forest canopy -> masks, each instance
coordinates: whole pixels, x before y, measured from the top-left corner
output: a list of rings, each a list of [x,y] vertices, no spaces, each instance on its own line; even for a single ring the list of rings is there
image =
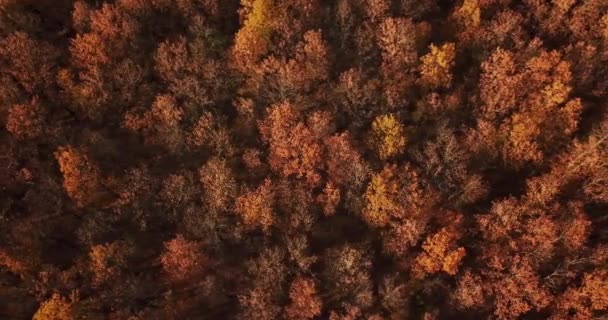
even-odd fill
[[[194,319],[311,320],[570,319],[608,319],[608,0],[335,0],[0,0],[0,318],[47,320],[106,319],[115,320]]]

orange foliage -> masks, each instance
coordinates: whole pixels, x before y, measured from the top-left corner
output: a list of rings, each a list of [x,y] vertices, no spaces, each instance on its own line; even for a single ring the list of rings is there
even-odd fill
[[[161,263],[164,270],[168,275],[172,281],[180,282],[181,281],[191,280],[195,277],[201,274],[208,265],[210,263],[203,253],[202,245],[199,242],[186,239],[180,234],[175,237],[175,238],[164,243],[164,250],[161,256]]]
[[[317,82],[325,80],[328,75],[327,71],[328,65],[326,44],[324,42],[320,30],[315,31],[308,31],[303,36],[303,41],[299,43],[296,49],[295,58],[287,62],[284,68],[279,71],[279,76],[282,80],[288,86],[300,89],[306,91],[317,84]]]
[[[315,283],[311,279],[303,278],[298,278],[293,281],[289,294],[291,302],[287,307],[285,312],[288,319],[301,320],[313,319],[313,318],[321,314],[322,304],[321,299],[318,297]]]
[[[9,75],[22,87],[25,92],[32,95],[44,93],[46,88],[50,87],[52,83],[54,83],[56,63],[59,53],[56,49],[49,44],[45,42],[35,40],[27,34],[22,32],[16,32],[0,39],[0,63],[3,67],[5,74]]]
[[[526,260],[517,257],[512,260],[512,265],[509,274],[502,277],[498,281],[494,283],[494,293],[496,297],[494,314],[500,319],[511,319],[519,316],[533,309],[541,310],[549,304],[551,297],[547,291],[542,287],[539,278]]]
[[[435,195],[421,185],[418,174],[410,166],[400,167],[388,165],[380,172],[373,175],[364,194],[365,200],[365,206],[362,211],[362,217],[370,225],[385,231],[386,235],[383,240],[385,249],[390,253],[400,256],[405,254],[412,246],[416,244],[424,231],[429,218],[429,210],[433,207]]]
[[[32,318],[34,320],[69,320],[74,319],[72,315],[72,304],[58,294],[54,294],[51,298],[43,302]]]
[[[492,121],[499,119],[509,114],[513,109],[517,107],[517,102],[522,93],[522,77],[516,73],[515,63],[513,54],[503,49],[497,48],[492,54],[487,61],[482,63],[482,74],[480,82],[480,97],[484,103],[482,107],[482,116],[486,119]]]
[[[484,118],[495,123],[495,132],[481,132],[482,127],[478,128],[480,134],[488,135],[487,139],[490,144],[501,140],[496,136],[503,136],[504,145],[497,147],[502,149],[502,156],[517,167],[530,162],[537,163],[546,155],[560,149],[577,128],[582,107],[580,99],[570,99],[572,76],[569,63],[563,60],[557,51],[542,51],[537,55],[528,59],[524,66],[515,64],[516,58],[512,53],[499,48],[492,55],[482,66],[483,72],[480,85],[481,97],[484,103],[480,113]]]
[[[422,276],[425,274],[430,274],[442,271],[454,276],[458,270],[458,267],[466,252],[463,247],[457,247],[455,243],[458,240],[459,236],[455,231],[444,228],[437,233],[428,238],[422,245],[423,253],[416,258],[413,269],[414,274]]]
[[[310,319],[355,320],[452,318],[586,320],[608,316],[608,239],[606,210],[608,195],[608,0],[463,0],[457,1],[419,0],[0,0],[0,128],[0,268],[0,317],[20,319]]]
[[[456,307],[463,308],[474,308],[479,306],[483,304],[485,299],[484,292],[484,286],[481,278],[477,275],[473,274],[469,271],[465,271],[462,275],[458,281],[458,285],[453,297],[456,303]]]
[[[365,198],[367,202],[366,208],[363,212],[363,217],[370,225],[377,226],[384,226],[394,219],[413,218],[419,217],[424,214],[424,210],[429,204],[429,199],[424,199],[424,191],[420,185],[417,173],[409,167],[398,168],[394,165],[390,165],[385,167],[382,171],[373,175],[365,194]]]
[[[394,114],[388,114],[386,115],[379,116],[375,118],[372,124],[371,142],[377,152],[379,157],[383,160],[393,158],[404,152],[407,142],[405,130],[403,126],[395,116]]]
[[[97,285],[110,282],[120,275],[120,273],[128,267],[128,248],[126,244],[122,242],[114,242],[106,244],[98,245],[92,247],[89,254],[91,262],[91,270],[93,273],[93,282]]]
[[[222,63],[211,56],[210,49],[195,41],[188,41],[184,36],[172,41],[164,41],[159,45],[154,58],[155,70],[173,95],[178,99],[182,99],[187,113],[198,114],[201,107],[209,105],[221,98],[227,85],[223,80],[225,75],[222,71],[223,67]]]
[[[385,85],[385,94],[387,101],[390,106],[395,107],[404,104],[408,88],[414,83],[413,78],[410,72],[418,58],[416,45],[417,45],[416,29],[411,19],[401,18],[386,18],[380,25],[378,38],[380,47],[382,50],[382,63],[381,70]]]
[[[256,189],[248,192],[237,198],[236,203],[236,211],[240,216],[246,228],[250,229],[261,228],[264,233],[269,233],[269,229],[274,223],[273,204],[274,200],[273,187],[271,180],[267,179]]]
[[[268,109],[268,115],[266,119],[259,124],[263,139],[270,147],[269,162],[272,168],[280,174],[286,177],[293,175],[299,178],[303,178],[312,185],[316,185],[320,180],[320,175],[319,171],[321,164],[323,148],[311,128],[302,121],[299,113],[295,107],[288,103],[283,103],[272,106]]]
[[[21,105],[13,105],[8,112],[8,118],[6,124],[6,129],[12,134],[19,139],[33,139],[38,138],[44,133],[44,120],[45,112],[35,97],[30,103]]]
[[[445,87],[450,87],[452,82],[452,69],[455,62],[456,48],[454,43],[447,43],[438,47],[432,44],[429,47],[430,52],[421,58],[421,81],[432,88]]]
[[[85,206],[92,203],[100,190],[101,184],[101,179],[99,170],[95,164],[90,160],[86,153],[81,150],[68,145],[67,147],[61,147],[55,152],[55,156],[64,179],[63,185],[68,195],[75,201],[78,206]]]

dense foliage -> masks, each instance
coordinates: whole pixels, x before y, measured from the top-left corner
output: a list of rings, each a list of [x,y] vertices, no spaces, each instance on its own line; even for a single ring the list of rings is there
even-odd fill
[[[374,320],[383,319],[607,319],[608,309],[608,0],[458,0],[0,0],[0,319],[68,320],[73,319],[289,319]]]

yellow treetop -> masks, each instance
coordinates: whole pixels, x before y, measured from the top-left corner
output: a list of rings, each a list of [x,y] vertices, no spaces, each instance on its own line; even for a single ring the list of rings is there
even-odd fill
[[[475,27],[479,25],[481,21],[481,11],[479,5],[479,0],[464,0],[461,6],[456,10],[455,15],[457,20],[465,27]]]
[[[370,183],[365,194],[365,197],[367,204],[363,214],[364,219],[371,225],[376,226],[385,226],[390,220],[391,213],[399,209],[399,205],[396,200],[397,197],[401,189],[401,187],[396,176],[396,166],[386,166],[381,172],[373,175]]]
[[[372,124],[372,143],[376,149],[380,158],[384,160],[395,156],[403,152],[406,145],[406,139],[403,126],[393,114],[388,114],[377,117]]]
[[[433,88],[437,88],[442,86],[449,87],[451,86],[452,76],[451,70],[454,64],[455,56],[455,47],[454,43],[447,43],[438,47],[433,44],[429,45],[430,52],[421,58],[422,64],[421,69],[422,81],[430,87]]]
[[[57,294],[54,294],[51,298],[46,301],[42,303],[40,307],[34,315],[32,319],[35,320],[69,320],[73,318],[71,315],[71,305],[68,301]]]

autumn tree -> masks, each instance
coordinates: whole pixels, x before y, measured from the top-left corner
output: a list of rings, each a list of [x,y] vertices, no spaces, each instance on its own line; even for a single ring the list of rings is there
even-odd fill
[[[60,70],[57,76],[58,83],[70,97],[73,105],[86,117],[96,119],[100,118],[105,112],[104,108],[110,99],[109,93],[106,87],[106,82],[101,67],[109,64],[110,60],[107,46],[100,37],[95,34],[89,33],[82,35],[77,35],[71,46],[71,51],[75,65],[80,68],[87,69],[86,76],[86,82],[77,78],[73,70],[65,69]]]
[[[54,81],[57,68],[57,60],[59,57],[59,51],[51,45],[43,41],[39,41],[27,34],[22,32],[16,32],[2,38],[0,45],[0,65],[2,69],[3,81],[6,85],[17,86],[23,90],[21,94],[27,94],[29,99],[35,95],[48,95],[50,98],[54,96],[50,90]],[[6,96],[2,98],[14,103],[21,102],[13,100],[19,96]]]
[[[601,24],[596,22],[601,20],[602,16],[605,12],[607,5],[604,1],[589,1],[576,5],[570,1],[559,1],[559,9],[563,12],[565,16],[570,16],[565,25],[576,39],[593,39],[602,33]],[[571,10],[570,15],[566,15],[569,9]]]
[[[295,42],[294,40],[301,36],[307,31],[312,29],[317,25],[320,18],[318,14],[319,4],[314,0],[292,0],[280,3],[270,0],[243,0],[242,9],[239,13],[242,21],[241,27],[235,36],[235,41],[232,51],[236,65],[241,71],[255,73],[252,69],[263,58],[276,47],[287,49]]]
[[[58,148],[54,155],[59,165],[59,169],[63,175],[63,185],[68,195],[75,201],[78,206],[86,206],[93,203],[102,189],[102,180],[99,169],[96,165],[89,157],[84,150],[70,146]]]
[[[162,145],[173,151],[177,150],[181,146],[183,133],[179,125],[184,113],[182,108],[178,106],[174,97],[166,95],[157,96],[150,109],[141,114],[130,112],[124,115],[124,127],[130,130],[141,133],[146,142],[152,144]]]
[[[376,117],[372,123],[371,142],[375,149],[380,159],[385,160],[396,156],[404,152],[407,142],[406,133],[403,125],[399,121],[394,114],[387,114]]]
[[[420,70],[421,76],[420,81],[433,89],[441,87],[451,87],[453,75],[452,74],[452,70],[455,62],[456,48],[454,43],[448,43],[438,46],[431,44],[429,47],[430,52],[421,57],[421,63]]]
[[[513,264],[509,270],[507,275],[499,278],[495,283],[494,290],[495,299],[494,306],[495,304],[494,314],[500,319],[510,319],[524,314],[533,309],[540,311],[550,303],[551,296],[547,290],[543,288],[538,275],[534,271],[526,260],[518,257],[513,260]]]
[[[307,124],[304,120],[297,108],[289,103],[281,103],[267,108],[268,116],[259,125],[263,140],[270,146],[269,162],[272,168],[284,177],[293,176],[304,179],[312,185],[316,185],[320,180],[320,172],[323,149],[319,139],[323,137],[323,130],[321,130],[321,136],[315,134],[314,129],[311,125],[315,121],[314,117],[309,118]]]
[[[462,247],[458,247],[455,243],[459,236],[456,231],[444,228],[428,238],[422,245],[423,253],[418,256],[414,262],[413,273],[422,276],[425,274],[430,274],[442,271],[452,275],[456,275],[460,263],[466,254],[466,250]]]
[[[588,198],[597,201],[605,201],[608,197],[605,186],[607,181],[608,173],[606,170],[605,153],[606,155],[606,144],[608,141],[608,121],[604,119],[593,130],[586,141],[574,141],[572,148],[568,152],[564,159],[564,168],[556,168],[552,175],[554,179],[559,176],[563,179],[567,177],[572,179],[583,178],[583,191]],[[563,183],[565,180],[559,180]]]
[[[604,266],[608,257],[608,253],[605,246],[600,246],[581,259],[575,259],[568,265],[573,266],[585,266],[582,268],[567,268],[566,275],[573,273],[577,274],[581,279],[581,281],[571,285],[556,297],[554,313],[552,315],[552,319],[558,319],[565,316],[571,317],[573,319],[580,319],[591,318],[595,315],[604,313],[606,309],[605,296],[606,272]],[[594,271],[583,271],[588,268]],[[561,272],[556,272],[553,274],[558,274]]]
[[[403,18],[386,18],[380,25],[378,38],[380,47],[382,50],[382,64],[381,69],[385,85],[385,94],[388,104],[393,107],[404,104],[408,88],[414,83],[412,72],[414,66],[418,59],[417,50],[417,38],[416,29],[411,19]]]
[[[354,49],[352,53],[346,54],[344,55],[347,56],[353,55],[353,58],[359,65],[364,66],[377,63],[381,58],[381,52],[376,40],[378,18],[365,19],[364,15],[358,19],[358,23],[355,22],[353,31],[349,30],[352,35],[351,45]],[[356,12],[359,10],[366,10],[365,5],[370,3],[366,1],[363,1],[358,4],[360,5],[354,4],[352,10]],[[347,11],[341,14],[350,14],[356,17],[350,18],[354,21],[357,21],[356,13]],[[343,50],[348,50],[347,47]],[[340,19],[344,19],[341,16]]]
[[[301,40],[291,49],[285,50],[283,54],[274,54],[261,61],[259,67],[254,73],[250,74],[240,91],[249,95],[255,95],[257,99],[271,103],[275,103],[290,100],[302,106],[312,106],[313,102],[307,95],[316,95],[316,91],[323,89],[323,84],[328,77],[329,58],[327,45],[324,40],[320,30],[310,30],[303,34]]]
[[[192,279],[192,278],[200,275],[209,264],[209,259],[204,255],[202,246],[199,242],[187,239],[179,233],[175,238],[164,243],[164,250],[160,258],[163,269],[172,281],[179,282]]]
[[[211,106],[216,102],[226,99],[226,89],[230,88],[230,84],[224,82],[225,75],[222,71],[225,66],[222,61],[215,59],[210,51],[202,40],[191,40],[181,37],[173,41],[164,41],[159,45],[154,58],[156,71],[162,79],[170,93],[178,99],[184,101],[185,113],[197,116],[202,108]]]
[[[301,92],[308,92],[312,88],[318,86],[320,82],[326,80],[328,76],[328,68],[329,64],[328,57],[327,46],[324,41],[320,30],[312,30],[305,33],[301,42],[296,46],[295,53],[295,57],[286,62],[278,71],[279,82],[284,84],[288,88],[296,89]]]
[[[251,285],[249,290],[239,295],[239,303],[241,307],[241,311],[240,318],[247,319],[268,320],[275,319],[279,316],[281,309],[277,303],[281,296],[281,288],[287,274],[287,269],[284,263],[285,254],[283,250],[276,248],[267,248],[262,251],[259,256],[247,262],[247,271],[251,279]]]
[[[400,182],[396,176],[397,167],[393,166],[385,168],[379,173],[373,175],[365,193],[365,197],[367,200],[367,204],[366,208],[363,212],[365,220],[370,224],[376,226],[386,226],[390,221],[392,216],[396,216],[401,213],[401,209],[397,201],[400,199],[399,194],[403,188],[399,184]]]
[[[399,256],[403,255],[417,243],[424,231],[430,217],[429,210],[434,204],[437,195],[422,184],[416,171],[408,165],[400,168],[394,165],[387,165],[381,172],[373,174],[364,195],[365,205],[361,213],[363,218],[369,225],[380,229],[384,235],[383,240],[385,250],[390,253]]]
[[[344,310],[332,310],[330,313],[329,319],[332,320],[352,320],[356,319],[360,317],[362,313],[361,308],[357,306],[352,304],[348,304],[342,309]]]
[[[363,8],[367,9],[366,15],[368,19],[369,19],[374,23],[390,14],[390,2],[385,0],[368,0],[363,2]]]
[[[517,74],[515,58],[511,52],[498,48],[492,54],[487,61],[482,63],[482,74],[480,82],[480,97],[483,103],[481,116],[485,119],[492,121],[499,120],[508,115],[517,107],[517,103],[522,93],[523,78],[521,74]]]
[[[456,138],[454,134],[444,127],[442,127],[438,130],[437,137],[433,140],[429,141],[420,152],[415,152],[415,157],[422,165],[423,173],[434,187],[439,191],[443,193],[444,198],[449,199],[457,205],[466,203],[470,203],[481,199],[487,194],[488,190],[487,184],[480,175],[470,169],[471,156],[465,152],[464,143]]]
[[[8,111],[8,115],[6,125],[6,129],[18,139],[32,139],[39,138],[45,130],[45,116],[46,112],[37,99],[33,98],[30,103],[13,105]]]
[[[582,103],[580,99],[569,97],[572,89],[569,84],[572,78],[569,62],[563,61],[560,54],[555,51],[548,52],[540,50],[523,65],[516,64],[516,56],[509,52],[498,48],[491,56],[487,62],[482,65],[481,96],[484,103],[480,110],[484,121],[479,122],[477,129],[471,138],[482,141],[476,145],[495,157],[501,157],[518,167],[528,163],[539,163],[546,154],[553,154],[561,148],[577,128],[580,114],[582,110]]]
[[[525,19],[523,15],[517,11],[507,9],[497,13],[489,23],[483,24],[477,28],[471,29],[470,36],[472,41],[478,41],[478,45],[485,49],[489,53],[497,47],[505,48],[515,48],[520,49],[524,47],[529,39],[530,35],[524,30],[523,26]]]
[[[282,232],[290,236],[300,233],[304,233],[310,230],[318,216],[313,204],[314,202],[313,194],[309,186],[303,182],[291,181],[284,179],[277,182],[274,186],[276,201],[276,215],[277,225]]]
[[[588,240],[590,233],[591,222],[584,210],[583,204],[580,202],[573,202],[568,204],[568,206],[563,210],[568,213],[566,221],[563,224],[561,228],[561,235],[563,243],[568,250],[574,251],[583,249]]]
[[[292,282],[289,294],[291,302],[284,311],[288,319],[292,319],[296,320],[301,319],[312,319],[321,314],[322,304],[321,300],[318,296],[316,286],[313,280],[305,278],[297,278]]]
[[[323,214],[326,216],[330,216],[334,214],[338,205],[339,205],[341,197],[340,189],[335,186],[329,181],[325,186],[321,195],[319,195],[318,200],[322,206]]]
[[[380,101],[381,94],[381,82],[376,79],[368,78],[362,70],[358,69],[350,69],[340,74],[336,90],[337,98],[336,102],[339,106],[338,116],[345,116],[348,121],[349,126],[355,128],[359,128],[365,125],[372,120],[378,109],[381,110],[382,106]]]
[[[514,114],[511,119],[510,151],[513,157],[518,160],[537,159],[542,156],[542,152],[552,152],[556,146],[563,145],[563,141],[577,128],[579,115],[582,109],[581,101],[577,99],[567,100],[571,89],[568,84],[571,78],[568,62],[560,61],[558,52],[543,53],[529,60],[527,66],[530,73],[526,75],[531,80],[527,88],[537,87],[541,94],[534,94],[529,97],[529,106],[539,106],[534,109],[523,109],[521,113]],[[551,122],[547,121],[550,116]],[[552,70],[553,74],[549,75]]]
[[[389,316],[397,318],[406,316],[411,313],[410,307],[407,307],[411,301],[415,293],[413,290],[413,286],[411,282],[404,281],[402,273],[390,273],[385,275],[379,283],[378,293],[381,304],[384,310],[388,312]]]
[[[246,71],[257,63],[270,49],[270,38],[275,28],[271,20],[276,11],[272,0],[249,0],[243,2],[244,8],[240,15],[244,18],[243,25],[239,31],[235,36],[235,43],[232,51],[238,67],[242,70]]]
[[[192,149],[208,149],[216,155],[221,157],[230,156],[235,152],[232,140],[232,132],[226,127],[224,118],[209,112],[203,112],[187,134],[187,142]]]
[[[465,270],[458,280],[457,287],[453,294],[452,299],[454,300],[456,308],[469,309],[481,308],[485,303],[486,296],[485,290],[487,290],[484,286],[481,277],[473,273],[469,270]]]
[[[417,173],[409,166],[399,168],[394,165],[388,165],[379,172],[373,175],[365,193],[365,197],[367,201],[367,205],[363,213],[365,220],[372,225],[377,226],[383,226],[387,224],[392,220],[407,217],[417,217],[424,215],[424,211],[428,204],[429,199],[423,200],[421,196],[426,192],[420,181]]]
[[[368,253],[363,249],[347,245],[342,247],[333,248],[327,252],[324,258],[325,262],[325,268],[323,272],[325,281],[329,291],[332,295],[332,299],[344,306],[351,304],[363,307],[371,306],[372,302],[372,298],[371,261]]]
[[[100,285],[116,280],[128,267],[128,262],[130,247],[124,242],[118,241],[109,243],[97,245],[92,247],[89,254],[90,258],[91,271],[93,274],[93,284]]]
[[[492,215],[479,217],[480,228],[487,242],[481,257],[487,264],[489,268],[484,274],[486,279],[491,279],[496,285],[491,287],[491,291],[483,291],[495,297],[494,312],[500,319],[508,319],[528,312],[533,309],[541,310],[551,303],[551,296],[540,277],[538,270],[543,264],[549,262],[554,257],[558,243],[559,226],[552,218],[550,214],[544,212],[537,207],[529,206],[524,202],[519,202],[515,199],[511,198],[493,204]],[[554,206],[547,209],[555,210]]]
[[[358,212],[362,205],[362,200],[359,195],[364,191],[367,180],[370,174],[370,169],[368,164],[362,156],[359,150],[353,146],[353,140],[350,132],[344,132],[329,137],[325,139],[325,145],[327,158],[325,166],[328,180],[324,187],[323,192],[317,197],[323,209],[324,215],[332,215],[335,211],[338,205],[342,203],[347,207],[354,212]]]
[[[325,142],[328,156],[327,163],[327,173],[331,182],[337,186],[361,186],[369,175],[369,166],[366,162],[361,153],[353,144],[353,136],[348,132],[343,132],[327,138]]]
[[[269,233],[271,227],[275,221],[273,210],[274,199],[273,184],[271,180],[267,179],[255,189],[248,191],[236,199],[236,211],[241,218],[244,224],[247,229],[255,229],[260,228],[265,233]]]
[[[480,228],[489,242],[494,242],[508,252],[513,254],[526,252],[533,253],[529,261],[539,263],[551,257],[554,253],[558,236],[558,226],[548,213],[541,209],[530,206],[520,202],[513,198],[508,198],[501,201],[495,202],[490,210],[491,214],[487,215],[482,215],[478,217]],[[505,246],[501,243],[507,239],[511,242],[510,246]],[[494,259],[498,262],[501,259]]]
[[[468,28],[478,26],[481,22],[481,11],[478,0],[466,0],[454,11],[454,16],[460,25],[461,24],[464,28]]]
[[[51,298],[43,302],[39,308],[36,312],[33,317],[34,320],[69,320],[74,319],[71,312],[72,304],[58,294],[54,294]]]
[[[84,1],[79,0],[74,2],[72,13],[71,12],[73,26],[79,33],[83,33],[88,31],[88,26],[90,26],[91,12],[93,10],[89,4]]]
[[[608,271],[604,270],[597,270],[592,272],[585,274],[583,280],[583,285],[581,289],[580,294],[587,299],[589,303],[592,310],[607,310],[608,308],[607,290],[608,286]]]
[[[199,174],[200,182],[203,188],[205,201],[209,208],[213,210],[226,210],[232,207],[232,202],[236,196],[237,187],[235,179],[230,168],[225,160],[216,158],[212,158],[201,167]]]
[[[158,195],[161,201],[163,207],[165,207],[172,211],[173,215],[176,215],[178,211],[183,210],[192,200],[197,192],[196,189],[193,174],[189,172],[182,173],[177,173],[169,174],[164,180]]]
[[[109,186],[118,196],[114,205],[139,208],[153,202],[151,199],[158,182],[155,177],[153,177],[146,166],[128,168],[120,177],[114,178],[110,178],[108,182]]]
[[[138,51],[134,49],[141,45],[137,36],[142,27],[135,11],[131,10],[127,2],[119,2],[115,4],[105,3],[94,10],[83,9],[81,5],[74,7],[73,18],[80,28],[88,28],[88,32],[77,34],[71,41],[70,46],[71,64],[59,72],[57,76],[58,83],[65,91],[70,100],[72,106],[78,113],[84,117],[99,121],[105,117],[114,119],[116,115],[108,111],[122,113],[128,105],[133,103],[131,96],[135,91],[147,100],[150,95],[142,84],[146,70],[139,65],[140,59]]]

